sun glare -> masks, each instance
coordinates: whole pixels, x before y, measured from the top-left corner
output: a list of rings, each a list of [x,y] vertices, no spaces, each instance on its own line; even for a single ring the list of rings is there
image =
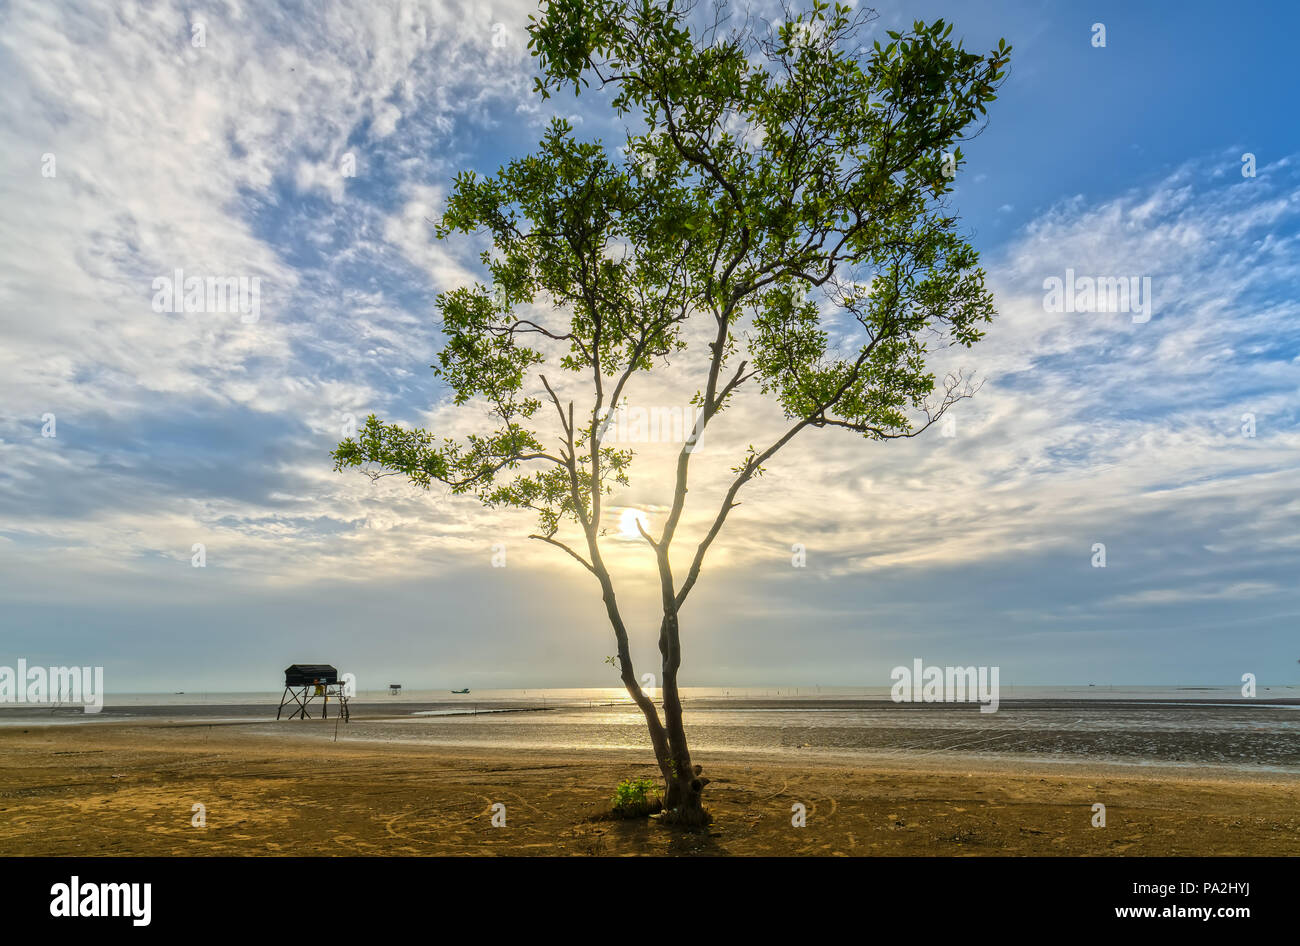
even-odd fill
[[[638,528],[638,523],[649,532],[649,522],[646,516],[640,509],[628,508],[622,512],[619,523],[620,534],[625,537],[634,538],[641,538],[641,534]]]

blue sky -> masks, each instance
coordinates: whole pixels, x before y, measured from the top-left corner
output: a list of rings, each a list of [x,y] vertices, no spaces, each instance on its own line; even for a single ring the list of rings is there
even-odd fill
[[[287,662],[330,661],[377,685],[504,687],[611,685],[611,641],[591,579],[527,537],[532,522],[441,494],[332,472],[327,451],[366,412],[458,432],[475,420],[449,408],[433,373],[436,293],[475,278],[478,243],[434,240],[430,226],[458,169],[488,170],[530,149],[556,113],[616,148],[621,134],[598,96],[535,100],[523,38],[529,4],[13,4],[0,17],[0,663],[104,664],[110,691],[272,689]],[[1291,43],[1300,21],[1292,5],[929,3],[881,4],[875,32],[942,15],[973,49],[1007,38],[1015,48],[1009,77],[958,178],[954,201],[983,256],[1001,314],[982,343],[953,362],[986,380],[979,396],[956,412],[953,434],[875,446],[829,433],[782,456],[733,521],[684,617],[685,684],[886,686],[897,663],[990,664],[1018,683],[1231,684],[1250,671],[1263,683],[1300,684],[1300,476],[1300,162]],[[1145,324],[1116,313],[1050,313],[1043,306],[1043,280],[1066,273],[1151,277],[1156,307]],[[176,270],[260,278],[261,316],[153,311],[151,281]],[[643,549],[615,540],[621,590],[647,670],[654,654],[655,590]],[[698,451],[702,496],[771,416],[758,402],[736,411],[742,429]],[[655,512],[666,500],[661,444],[649,446],[645,471],[611,505]],[[688,365],[635,395],[648,404],[683,404],[693,388]],[[807,546],[807,568],[791,568],[792,544]],[[490,566],[496,543],[507,547],[507,568]],[[1243,153],[1255,154],[1257,176],[1242,177]],[[1105,24],[1106,47],[1092,46],[1093,23]],[[1107,567],[1093,568],[1094,544],[1106,545]],[[204,544],[206,567],[192,568],[193,544]]]

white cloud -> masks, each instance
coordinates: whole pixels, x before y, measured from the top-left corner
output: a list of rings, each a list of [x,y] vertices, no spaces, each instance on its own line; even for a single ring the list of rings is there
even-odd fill
[[[0,346],[0,483],[25,515],[9,531],[22,537],[29,563],[116,573],[151,555],[183,566],[193,541],[208,543],[211,568],[237,570],[250,580],[295,582],[448,569],[487,559],[492,541],[510,542],[512,568],[574,571],[566,557],[526,540],[532,516],[477,509],[472,500],[331,472],[327,458],[345,414],[378,413],[420,422],[435,321],[426,295],[473,280],[478,243],[462,238],[439,242],[430,234],[454,170],[467,164],[456,127],[544,117],[528,97],[522,45],[493,46],[492,22],[522,23],[531,6],[403,5],[333,2],[313,9],[312,23],[230,5],[205,16],[207,48],[190,47],[187,8],[13,4],[1,42],[11,74],[0,90],[0,242],[5,345]],[[1152,567],[1151,585],[1110,594],[1110,600],[1150,604],[1249,595],[1265,581],[1219,574],[1267,555],[1295,557],[1299,310],[1290,287],[1298,282],[1295,181],[1279,161],[1260,179],[1210,187],[1193,166],[1152,187],[1090,205],[1080,197],[1055,206],[988,262],[1001,314],[975,350],[942,353],[935,368],[968,367],[987,380],[978,397],[956,409],[956,437],[870,445],[845,432],[807,431],[748,487],[707,567],[733,577],[808,545],[811,573],[855,580],[890,569],[939,569],[1003,558],[1031,566],[1044,554],[1088,555],[1094,541],[1108,542],[1114,568]],[[785,423],[771,403],[741,396],[696,452],[677,568],[709,522],[745,446],[776,436]],[[153,313],[149,280],[181,266],[188,272],[261,276],[263,319],[251,327],[228,315]],[[1042,280],[1070,268],[1081,274],[1152,276],[1156,315],[1143,325],[1124,316],[1045,313]],[[674,444],[647,445],[631,486],[608,500],[611,529],[624,508],[661,510],[668,504]],[[683,406],[701,382],[704,359],[696,353],[653,380],[638,378],[627,396],[641,406]],[[363,203],[337,163],[367,127],[377,154],[358,154],[359,175],[385,158],[398,170],[380,208]],[[374,267],[410,263],[425,278],[412,302],[367,279]],[[426,419],[441,434],[469,430],[479,416],[433,403]],[[229,437],[233,456],[225,467],[184,439]],[[644,572],[650,563],[636,543],[619,542],[610,557]],[[291,198],[328,196],[330,206],[298,222]],[[39,438],[39,416],[52,410],[61,418],[57,442]],[[301,245],[329,260],[317,268],[287,258]],[[1170,564],[1189,536],[1205,561]],[[42,154],[57,156],[57,178],[40,176]],[[1256,415],[1256,438],[1239,433],[1243,413]],[[1150,522],[1177,524],[1169,546]]]
[[[382,402],[365,350],[383,358],[393,346],[410,347],[408,328],[426,315],[406,311],[382,294],[330,288],[283,255],[295,242],[327,246],[316,227],[295,228],[275,182],[290,181],[298,192],[325,192],[340,206],[335,220],[363,222],[370,210],[350,199],[338,162],[364,128],[391,148],[405,107],[417,108],[444,135],[456,119],[523,95],[528,63],[521,50],[494,50],[485,17],[465,4],[314,4],[309,23],[281,10],[224,5],[196,12],[181,4],[138,5],[18,3],[8,6],[2,46],[8,74],[0,92],[0,250],[6,262],[0,281],[5,343],[0,348],[0,423],[9,487],[73,490],[86,501],[107,481],[118,499],[74,521],[28,509],[15,529],[83,550],[102,564],[156,551],[188,550],[190,537],[216,522],[252,522],[281,512],[238,500],[197,505],[150,488],[184,444],[146,443],[158,431],[137,430],[143,455],[88,443],[97,427],[117,432],[171,418],[247,411],[317,431],[336,428],[340,414]],[[181,267],[187,274],[260,277],[261,319],[248,325],[233,313],[155,313],[150,282]],[[222,526],[259,567],[284,556],[286,542],[272,530]],[[334,514],[349,501],[326,491],[297,500],[307,516]],[[278,471],[259,467],[266,449],[234,438],[250,478]],[[333,437],[276,447],[321,462]],[[61,420],[58,441],[39,438],[40,416],[49,410]],[[497,8],[496,18],[520,23],[532,8],[521,2]],[[373,254],[392,252],[361,228],[353,245]],[[191,45],[191,20],[203,22],[206,46]],[[54,155],[55,177],[41,176],[46,153]],[[402,368],[384,365],[382,376],[400,379]],[[333,377],[341,361],[351,375]]]

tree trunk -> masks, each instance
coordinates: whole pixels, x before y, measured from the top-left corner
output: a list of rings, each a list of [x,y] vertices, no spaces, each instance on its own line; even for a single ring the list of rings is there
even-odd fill
[[[671,575],[665,547],[657,547],[663,596],[663,618],[660,637],[663,673],[663,721],[653,701],[639,685],[631,659],[627,632],[619,610],[613,585],[597,549],[594,532],[588,536],[594,570],[602,587],[602,597],[617,640],[620,675],[629,694],[645,716],[656,758],[665,781],[664,820],[669,823],[693,827],[708,824],[712,819],[702,804],[702,790],[709,780],[701,777],[702,767],[692,764],[682,721],[682,711],[677,679],[680,657],[678,617]]]
[[[702,804],[702,789],[709,780],[701,777],[702,767],[697,765],[687,771],[686,777],[677,777],[669,782],[664,804],[665,809],[664,820],[669,823],[692,827],[707,825],[712,821],[712,817]],[[680,770],[673,765],[673,772]]]
[[[626,630],[619,612],[613,587],[603,567],[599,574],[603,589],[603,597],[609,618],[615,630],[618,649],[620,676],[629,695],[642,711],[646,720],[655,754],[666,783],[671,784],[673,780],[673,770],[671,766],[672,749],[652,699],[646,695],[638,683],[631,659]]]
[[[670,778],[666,784],[665,806],[665,821],[688,826],[700,826],[710,823],[711,817],[702,805],[702,790],[709,780],[701,777],[702,767],[692,763],[682,720],[682,709],[677,679],[677,674],[680,663],[680,651],[676,608],[668,608],[661,627],[660,646],[663,662],[663,688],[664,730],[668,741]]]

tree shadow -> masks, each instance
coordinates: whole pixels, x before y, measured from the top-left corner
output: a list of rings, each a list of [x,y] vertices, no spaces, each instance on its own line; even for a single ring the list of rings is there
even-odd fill
[[[718,841],[719,831],[713,824],[696,828],[690,828],[668,825],[658,825],[659,830],[672,833],[668,845],[668,853],[674,856],[732,856]]]
[[[618,819],[602,819],[597,822],[588,822],[577,846],[578,851],[589,856],[615,856],[627,854],[655,856],[730,856],[730,852],[719,843],[720,833],[715,825],[693,828],[662,823],[658,818],[642,817]]]

